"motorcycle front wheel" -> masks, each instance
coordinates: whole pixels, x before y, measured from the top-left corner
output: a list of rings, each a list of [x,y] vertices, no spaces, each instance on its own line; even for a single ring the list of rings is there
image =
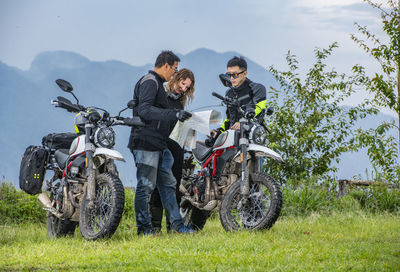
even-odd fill
[[[248,199],[243,199],[240,193],[240,181],[235,182],[227,191],[222,201],[220,208],[220,221],[225,230],[229,231],[246,230],[255,230],[268,229],[275,223],[279,216],[282,206],[282,194],[279,184],[271,177],[265,174],[250,174],[250,194]]]
[[[120,179],[110,174],[99,174],[96,179],[96,193],[93,207],[89,207],[89,202],[87,198],[87,188],[83,198],[80,210],[80,219],[79,224],[81,233],[84,238],[89,240],[93,240],[101,238],[110,237],[114,234],[120,222],[124,207],[124,188]]]

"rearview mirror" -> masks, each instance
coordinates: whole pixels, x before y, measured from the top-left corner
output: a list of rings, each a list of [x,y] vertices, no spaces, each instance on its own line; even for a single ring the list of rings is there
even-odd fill
[[[57,78],[56,83],[63,91],[67,92],[71,92],[73,91],[73,87],[72,86],[68,81],[62,79],[58,79]]]
[[[130,100],[127,105],[128,108],[130,109],[134,109],[134,108],[136,105],[136,100],[134,99],[132,100]]]
[[[232,84],[230,78],[231,77],[229,77],[225,74],[220,74],[219,77],[221,81],[224,86],[229,88],[230,86],[231,88]]]

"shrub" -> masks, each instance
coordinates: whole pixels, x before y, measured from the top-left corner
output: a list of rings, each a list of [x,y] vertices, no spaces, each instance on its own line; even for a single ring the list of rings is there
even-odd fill
[[[329,213],[335,211],[341,212],[342,211],[354,211],[360,209],[358,202],[348,196],[338,199],[336,191],[333,191],[321,186],[316,186],[312,187],[301,187],[294,189],[286,187],[283,188],[283,205],[282,216],[306,216],[314,212],[323,213]]]
[[[32,196],[27,194],[22,191],[17,190],[13,185],[7,182],[2,182],[0,185],[0,224],[7,224],[27,222],[46,222],[46,213],[37,198],[37,196]]]
[[[363,210],[374,213],[381,212],[386,212],[393,213],[400,212],[400,189],[388,189],[387,186],[379,185],[377,186],[371,186],[365,190],[354,190],[350,191],[349,195],[353,198],[358,201]]]
[[[389,189],[385,186],[372,186],[367,189],[353,189],[344,197],[338,197],[336,190],[322,185],[318,186],[304,186],[293,188],[285,185],[282,189],[283,195],[283,208],[281,214],[283,216],[307,216],[313,213],[329,214],[335,212],[357,212],[362,211],[374,213],[386,212],[391,213],[400,213],[400,189]],[[37,199],[37,196],[32,196],[18,190],[11,183],[0,183],[0,225],[7,224],[17,224],[27,222],[46,222],[46,213]],[[123,216],[119,228],[133,230],[135,225],[134,198],[135,194],[134,190],[127,188],[125,190],[125,203]],[[213,212],[211,217],[218,218],[217,212]]]
[[[367,189],[352,189],[345,197],[338,197],[338,194],[335,189],[329,189],[323,186],[305,186],[294,189],[289,187],[283,187],[283,203],[282,216],[306,216],[315,212],[320,213],[343,212],[353,212],[362,211],[370,213],[381,213],[385,212],[390,213],[396,213],[400,212],[400,189],[389,189],[385,186],[380,186],[372,186]]]

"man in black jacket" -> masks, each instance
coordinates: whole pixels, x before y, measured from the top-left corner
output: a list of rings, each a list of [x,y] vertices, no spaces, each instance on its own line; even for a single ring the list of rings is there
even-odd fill
[[[180,215],[175,193],[176,181],[171,171],[173,163],[173,158],[166,144],[169,132],[170,121],[178,120],[183,121],[189,118],[191,114],[183,110],[169,109],[167,95],[163,86],[164,82],[169,80],[178,68],[178,63],[180,60],[172,51],[162,51],[156,60],[155,68],[139,80],[136,85],[134,91],[134,99],[137,105],[134,110],[134,114],[140,116],[146,125],[142,128],[136,129],[132,129],[128,146],[132,151],[135,161],[137,169],[137,185],[135,195],[135,211],[138,234],[153,234],[149,209],[149,198],[156,185],[160,194],[161,201],[173,230],[182,233],[191,233],[193,230],[184,225]]]
[[[232,87],[227,90],[225,96],[231,98],[238,99],[247,96],[247,98],[241,100],[241,106],[250,107],[255,107],[255,116],[258,116],[266,106],[266,88],[261,84],[253,82],[247,78],[247,63],[244,58],[235,56],[227,62],[227,71],[226,76],[230,78]],[[228,106],[226,112],[226,118],[221,127],[210,132],[214,138],[226,130],[230,129],[234,129],[236,130],[240,128],[239,120],[242,116],[242,114],[236,107]]]

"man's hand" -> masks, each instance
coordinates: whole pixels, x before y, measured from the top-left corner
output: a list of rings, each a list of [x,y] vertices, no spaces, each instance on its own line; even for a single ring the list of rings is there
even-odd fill
[[[216,138],[220,133],[216,130],[211,130],[210,133],[211,137]]]
[[[184,110],[179,110],[176,114],[177,119],[182,122],[183,122],[192,116],[192,114],[191,113]]]
[[[241,123],[237,122],[229,129],[238,130],[240,129],[240,124]]]

